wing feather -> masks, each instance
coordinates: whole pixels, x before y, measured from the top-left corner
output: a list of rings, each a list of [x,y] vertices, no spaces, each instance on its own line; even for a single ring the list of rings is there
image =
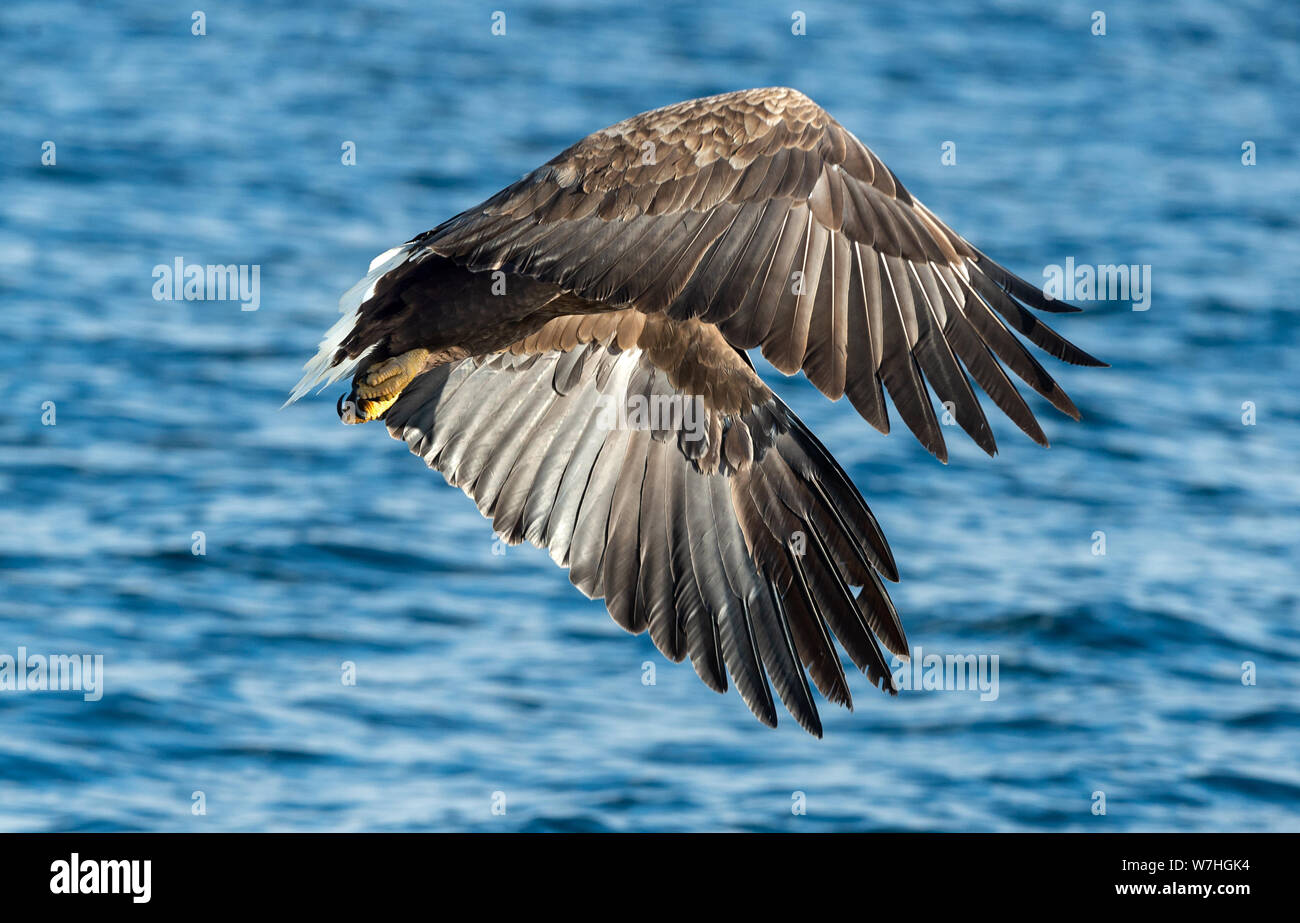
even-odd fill
[[[958,422],[986,452],[997,448],[971,380],[1037,442],[1042,431],[989,358],[995,355],[1068,415],[1078,411],[1008,331],[1008,327],[1063,362],[1103,365],[1042,323],[1027,310],[1074,311],[976,250],[909,193],[877,156],[812,101],[793,90],[773,88],[710,97],[644,113],[585,138],[515,185],[411,242],[475,270],[504,268],[596,302],[717,323],[737,348],[759,347],[783,373],[802,371],[832,399],[846,393],[862,417],[887,433],[886,391],[921,444],[942,458],[946,451],[923,385],[927,380],[941,399],[956,406]],[[413,271],[404,266],[389,275],[408,281]],[[648,141],[656,154],[648,163],[641,155]],[[802,273],[802,292],[794,291],[796,272]]]
[[[875,633],[890,650],[906,647],[879,578],[898,576],[880,529],[850,480],[803,425],[741,362],[732,367],[751,378],[755,403],[746,410],[721,410],[707,398],[682,392],[674,381],[700,387],[723,367],[696,341],[689,325],[647,326],[622,349],[613,325],[597,340],[600,325],[563,317],[514,349],[433,369],[414,380],[384,417],[390,431],[471,496],[507,540],[526,539],[547,549],[585,595],[604,598],[612,619],[631,632],[646,631],[663,654],[676,662],[688,657],[704,683],[719,692],[733,686],[762,722],[776,724],[771,687],[802,727],[817,735],[823,728],[813,698],[813,684],[831,702],[852,706],[837,642],[874,683],[889,690]],[[701,445],[662,421],[650,428],[619,428],[600,416],[602,408],[654,394],[692,399],[707,418]],[[702,368],[655,367],[652,353],[692,357]],[[531,355],[518,351],[567,344]]]

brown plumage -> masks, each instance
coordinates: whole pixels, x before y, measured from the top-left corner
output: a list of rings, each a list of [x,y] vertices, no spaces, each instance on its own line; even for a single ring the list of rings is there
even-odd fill
[[[690,660],[704,682],[722,692],[731,680],[760,721],[777,723],[769,682],[804,729],[822,733],[808,678],[831,701],[852,706],[836,642],[873,684],[895,692],[883,651],[906,656],[906,635],[881,581],[899,576],[885,539],[858,491],[834,459],[754,371],[745,351],[756,347],[781,372],[803,373],[831,400],[845,395],[867,422],[887,433],[886,391],[909,430],[941,460],[947,452],[926,382],[965,431],[991,455],[997,448],[971,379],[1035,442],[1048,441],[1003,366],[1076,420],[1075,406],[1011,331],[1070,364],[1103,365],[1037,320],[1028,310],[1075,311],[985,257],[908,193],[880,160],[816,104],[795,90],[770,87],[693,100],[639,115],[592,134],[493,197],[375,260],[368,276],[343,298],[344,319],[330,332],[291,400],[317,384],[353,374],[349,422],[383,417],[390,432],[472,497],[503,538],[545,546],[585,595],[604,598],[613,619],[631,632],[647,631],[666,657]]]

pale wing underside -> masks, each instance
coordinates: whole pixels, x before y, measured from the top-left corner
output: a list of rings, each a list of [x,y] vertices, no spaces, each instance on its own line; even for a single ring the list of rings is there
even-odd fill
[[[880,529],[851,481],[791,412],[774,396],[740,414],[721,414],[701,406],[702,439],[690,439],[690,428],[632,429],[611,426],[610,407],[629,405],[629,398],[678,395],[642,350],[590,343],[569,350],[465,360],[429,371],[412,383],[385,417],[390,432],[471,496],[502,538],[544,546],[586,596],[603,597],[614,620],[631,632],[647,630],[660,650],[675,662],[687,656],[709,687],[724,692],[730,678],[754,714],[771,726],[777,722],[767,679],[799,723],[818,736],[822,729],[803,668],[828,700],[849,705],[850,694],[833,637],[875,684],[893,690],[877,637],[895,653],[908,650],[901,626],[879,576],[897,577]]]

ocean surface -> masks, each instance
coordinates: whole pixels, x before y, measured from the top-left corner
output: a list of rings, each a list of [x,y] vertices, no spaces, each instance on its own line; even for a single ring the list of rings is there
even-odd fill
[[[1090,3],[801,3],[807,34],[794,36],[791,3],[511,3],[502,36],[492,34],[494,4],[5,1],[0,14],[0,554],[0,654],[102,654],[102,694],[0,689],[0,830],[615,830],[1300,831],[1300,343],[1296,297],[1300,287],[1300,10],[1288,3],[1113,3],[1097,36]],[[589,132],[643,110],[698,95],[769,84],[801,88],[865,141],[919,198],[987,253],[1033,281],[1064,262],[1150,266],[1150,302],[1088,301],[1056,329],[1114,367],[1082,370],[1042,359],[1084,412],[1076,425],[1024,390],[1054,445],[1045,452],[990,412],[1001,453],[993,460],[951,430],[951,464],[935,462],[898,424],[887,438],[801,380],[764,373],[855,478],[891,541],[904,579],[892,592],[913,644],[925,653],[997,655],[998,695],[919,689],[890,700],[853,673],[854,713],[823,704],[826,739],[809,737],[785,713],[774,731],[618,626],[533,547],[494,554],[493,532],[471,503],[376,426],[341,427],[333,406],[340,389],[279,409],[348,289],[375,255],[483,199]],[[233,301],[156,300],[154,267],[185,263],[259,266],[257,310]]]

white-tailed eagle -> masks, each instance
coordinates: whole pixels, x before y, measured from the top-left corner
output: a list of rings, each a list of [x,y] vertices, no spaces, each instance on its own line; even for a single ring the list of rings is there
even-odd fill
[[[985,256],[910,195],[877,157],[813,101],[793,89],[768,87],[697,99],[646,112],[590,135],[493,197],[381,256],[342,301],[342,314],[289,400],[351,374],[353,386],[338,408],[346,423],[383,419],[390,433],[471,497],[504,540],[544,546],[584,595],[604,599],[612,619],[630,632],[649,631],[655,645],[674,662],[688,656],[703,682],[721,693],[731,682],[762,723],[778,722],[770,685],[801,726],[820,737],[821,725],[808,679],[830,701],[852,707],[837,642],[874,685],[896,693],[882,648],[905,657],[909,644],[882,581],[899,577],[882,531],[854,484],[817,439],[755,372],[746,351],[757,347],[779,371],[803,374],[832,401],[844,395],[867,422],[888,433],[887,392],[904,424],[940,460],[947,452],[927,384],[975,442],[991,455],[996,443],[972,382],[1038,444],[1048,441],[1007,370],[1076,420],[1079,411],[1016,334],[1068,364],[1101,365],[1027,311],[1075,312]]]

